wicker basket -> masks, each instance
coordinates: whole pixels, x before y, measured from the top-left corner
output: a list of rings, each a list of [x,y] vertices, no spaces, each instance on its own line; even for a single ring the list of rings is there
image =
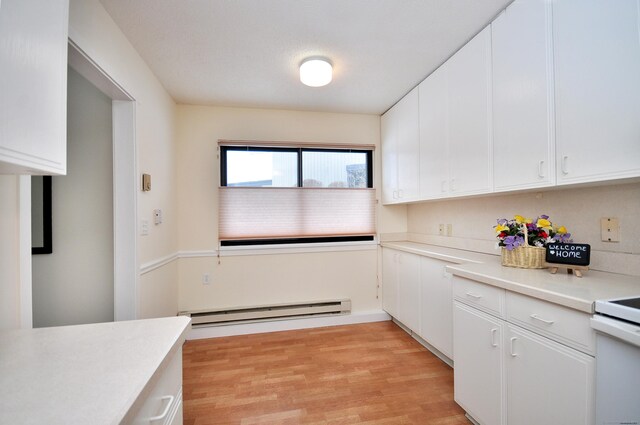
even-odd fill
[[[546,248],[530,246],[528,243],[528,238],[526,225],[523,225],[524,239],[524,245],[510,250],[510,251],[503,247],[502,250],[501,260],[502,266],[532,269],[540,269],[545,268],[545,260]]]

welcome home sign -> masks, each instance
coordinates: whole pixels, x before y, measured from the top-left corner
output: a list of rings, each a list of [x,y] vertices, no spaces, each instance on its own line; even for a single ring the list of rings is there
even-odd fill
[[[552,243],[547,245],[546,250],[546,262],[549,263],[580,266],[588,266],[590,262],[590,245],[586,244],[562,243]]]

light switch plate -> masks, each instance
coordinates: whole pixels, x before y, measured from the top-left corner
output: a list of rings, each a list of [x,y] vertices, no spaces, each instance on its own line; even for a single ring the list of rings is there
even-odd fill
[[[140,223],[140,235],[143,236],[147,236],[149,233],[149,221],[147,220],[141,220]]]
[[[601,218],[601,238],[603,242],[619,242],[620,240],[619,220],[617,218],[609,217]]]

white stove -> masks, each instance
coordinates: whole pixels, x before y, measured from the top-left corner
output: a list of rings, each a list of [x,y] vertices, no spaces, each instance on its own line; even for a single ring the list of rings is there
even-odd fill
[[[595,306],[596,313],[591,320],[591,327],[597,331],[596,338],[596,425],[640,425],[640,389],[637,385],[640,381],[640,297],[627,298],[603,301],[596,301]]]

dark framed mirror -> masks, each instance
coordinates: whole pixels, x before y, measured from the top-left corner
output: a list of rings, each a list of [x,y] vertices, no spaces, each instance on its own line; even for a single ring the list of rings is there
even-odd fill
[[[52,254],[52,176],[32,176],[31,183],[31,199],[32,221],[31,225],[32,231],[32,254]]]

